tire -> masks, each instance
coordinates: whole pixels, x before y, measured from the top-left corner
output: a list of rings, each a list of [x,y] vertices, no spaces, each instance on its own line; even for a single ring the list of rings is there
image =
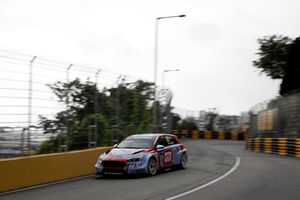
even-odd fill
[[[187,165],[188,158],[186,153],[183,153],[180,159],[179,169],[180,168],[181,169],[185,169],[186,167],[186,163]]]
[[[158,169],[157,166],[157,162],[154,158],[150,158],[148,162],[148,175],[153,176],[157,173]]]

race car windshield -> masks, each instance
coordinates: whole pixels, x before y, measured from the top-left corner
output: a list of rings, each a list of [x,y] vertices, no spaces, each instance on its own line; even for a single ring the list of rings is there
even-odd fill
[[[129,138],[131,139],[126,139],[121,142],[117,147],[118,148],[126,148],[143,149],[147,149],[152,148],[154,143],[154,139],[150,138],[149,139],[141,138]]]

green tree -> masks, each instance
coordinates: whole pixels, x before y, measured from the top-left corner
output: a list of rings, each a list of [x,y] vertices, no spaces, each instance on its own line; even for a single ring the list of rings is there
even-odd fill
[[[40,146],[38,151],[37,153],[39,154],[54,153],[59,151],[58,147],[59,149],[58,137],[51,137],[51,138],[43,142],[41,146]]]
[[[254,66],[260,69],[265,74],[273,79],[282,79],[279,93],[282,95],[287,93],[296,89],[300,89],[300,84],[298,80],[300,76],[300,65],[299,67],[300,59],[300,45],[299,38],[293,39],[286,36],[278,35],[274,35],[270,36],[266,36],[261,39],[258,39],[258,44],[260,45],[259,50],[256,54],[258,55],[258,59],[253,62]]]
[[[98,140],[98,145],[111,145],[111,141],[116,134],[122,138],[130,134],[144,132],[148,132],[151,130],[152,114],[153,90],[153,84],[139,80],[131,84],[121,84],[116,88],[105,89],[101,92],[98,91],[95,84],[88,81],[83,83],[78,78],[68,83],[59,82],[49,85],[53,92],[58,97],[58,101],[66,105],[66,110],[57,113],[54,119],[49,119],[40,115],[40,124],[43,128],[45,134],[53,134],[53,138],[43,144],[40,153],[49,152],[57,152],[60,141],[65,141],[68,145],[69,150],[88,148],[88,141],[89,133],[95,130],[91,130],[96,124],[98,128],[97,136]],[[95,113],[95,97],[96,93],[98,97],[98,113]]]
[[[260,69],[264,73],[268,76],[269,76],[273,79],[281,79],[284,77],[285,73],[285,69],[287,65],[288,55],[291,44],[293,40],[290,38],[285,36],[279,35],[273,35],[271,36],[266,36],[261,39],[257,39],[259,46],[260,44],[259,50],[256,54],[258,55],[258,59],[254,61],[253,62],[254,66]]]
[[[218,119],[217,124],[220,130],[227,132],[228,132],[232,131],[231,124],[231,119],[229,117],[225,116],[222,116]]]
[[[178,114],[172,113],[171,112],[172,118],[172,127],[174,130],[178,130],[181,129],[180,126],[180,121],[182,120],[180,116]]]
[[[117,88],[113,88],[109,89],[111,101],[114,102],[116,112],[114,118],[116,119],[115,124],[119,125],[119,131],[125,132],[125,136],[129,134],[144,132],[148,132],[151,130],[152,116],[152,106],[151,104],[153,100],[153,84],[139,80],[135,82],[130,84],[120,84]]]
[[[195,122],[195,119],[192,117],[188,117],[190,118],[186,118],[181,121],[179,125],[179,129],[182,130],[198,130],[198,128]]]

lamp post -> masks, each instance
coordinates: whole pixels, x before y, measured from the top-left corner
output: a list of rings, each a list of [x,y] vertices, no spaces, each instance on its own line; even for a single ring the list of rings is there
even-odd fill
[[[97,87],[98,83],[98,77],[99,73],[103,70],[101,69],[99,69],[95,74],[95,92],[94,107],[94,111],[95,115],[94,124],[95,128],[94,133],[95,131],[94,140],[94,147],[97,147],[98,145],[98,124],[97,120],[98,108],[98,91]]]
[[[27,138],[28,154],[30,153],[31,145],[31,131],[30,129],[32,125],[32,96],[33,88],[32,90],[33,84],[33,80],[32,82],[33,76],[33,65],[34,61],[38,58],[35,56],[31,59],[29,66],[29,86],[28,93],[29,91],[28,98],[28,131]]]
[[[154,50],[154,95],[153,112],[153,132],[157,132],[157,101],[156,103],[157,98],[156,89],[157,77],[157,73],[158,49],[158,40],[159,24],[159,20],[164,19],[173,18],[184,17],[187,15],[177,15],[175,16],[169,16],[161,17],[157,17],[155,23],[155,33]]]
[[[69,77],[70,70],[73,66],[73,64],[69,64],[67,68],[66,69],[66,80],[67,88],[67,92],[66,101],[68,111],[69,109],[69,100],[70,102],[69,98],[70,88],[69,82],[70,84]],[[63,149],[61,148],[63,147],[65,151],[68,151],[69,141],[68,136],[69,138],[69,116],[67,116],[66,119],[66,135],[64,145],[60,143],[59,145],[59,149]]]
[[[116,124],[113,126],[116,128],[114,134],[113,139],[113,143],[117,143],[119,140],[119,136],[120,120],[120,115],[119,117],[120,113],[120,86],[122,86],[123,81],[125,81],[126,76],[124,75],[120,75],[117,79],[116,84],[117,82],[116,99]]]

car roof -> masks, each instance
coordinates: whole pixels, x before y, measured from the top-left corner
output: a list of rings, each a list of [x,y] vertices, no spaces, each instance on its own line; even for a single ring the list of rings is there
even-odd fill
[[[166,135],[175,137],[173,136],[175,135],[163,133],[144,133],[142,134],[135,134],[128,137],[129,138],[149,138],[153,139],[158,137],[161,136]]]

